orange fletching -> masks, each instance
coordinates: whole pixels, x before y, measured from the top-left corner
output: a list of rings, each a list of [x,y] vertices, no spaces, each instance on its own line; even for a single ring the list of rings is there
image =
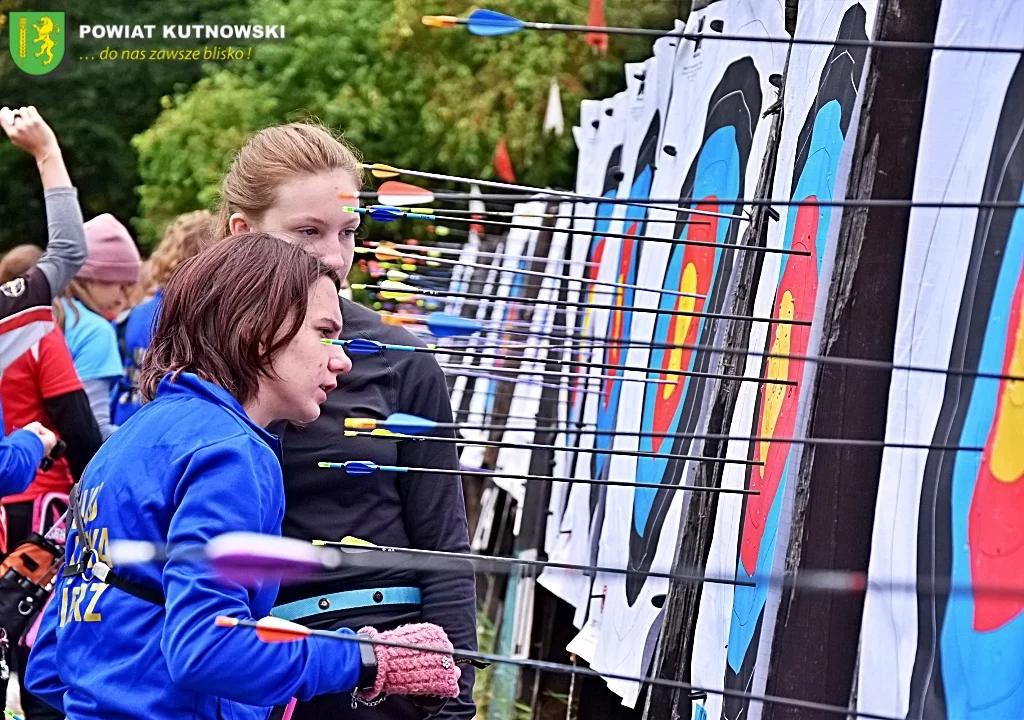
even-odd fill
[[[400,260],[402,256],[399,252],[391,248],[379,246],[376,250],[376,256],[378,260],[385,261]]]
[[[269,643],[291,642],[305,638],[311,634],[309,629],[296,623],[273,617],[267,617],[257,621],[256,633],[260,640]]]

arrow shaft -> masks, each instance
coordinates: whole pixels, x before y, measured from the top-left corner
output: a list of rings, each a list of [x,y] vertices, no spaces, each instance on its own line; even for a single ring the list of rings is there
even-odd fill
[[[507,473],[498,471],[472,470],[461,470],[455,471],[442,469],[424,468],[401,468],[401,472],[450,475],[455,474],[478,477],[516,479],[527,481],[550,482],[566,482],[600,486],[617,486],[662,489],[676,491],[690,490],[696,492],[719,494],[760,495],[759,491],[746,489],[718,488],[704,486],[686,485],[668,485],[661,483],[656,483],[593,479],[561,478],[549,476]],[[329,463],[329,467],[335,469],[344,469],[344,463]],[[395,468],[390,467],[381,469],[387,471],[400,471]]]
[[[756,245],[724,244],[713,241],[705,241],[686,239],[675,237],[667,238],[655,236],[643,236],[635,234],[606,232],[571,228],[560,229],[553,227],[535,225],[524,223],[504,222],[484,220],[471,220],[460,218],[440,218],[445,220],[454,222],[479,223],[515,229],[540,230],[547,230],[594,238],[636,239],[645,242],[649,242],[698,247],[712,247],[721,250],[802,256],[810,256],[810,251],[794,250]],[[437,220],[437,216],[410,217],[415,220]],[[365,208],[359,208],[358,212],[368,215]]]
[[[770,380],[762,378],[710,373],[698,371],[681,371],[664,372],[654,368],[646,368],[628,367],[617,364],[567,360],[556,361],[539,359],[524,356],[515,359],[527,362],[563,365],[592,369],[602,369],[656,373],[660,375],[669,374],[678,377],[691,377],[718,380],[730,380],[744,382],[755,382],[759,384],[787,386],[794,387],[798,385],[798,381],[788,380]],[[583,382],[601,381],[632,382],[663,385],[678,385],[678,381],[647,377],[641,378],[628,378],[621,375],[609,375],[582,373],[562,373],[555,371],[526,371],[515,369],[488,368],[489,370],[528,375],[538,374],[559,376]],[[483,355],[469,350],[446,353],[473,357],[500,359],[508,357],[499,355]],[[498,378],[507,381],[515,380],[508,378]]]
[[[686,40],[699,41],[708,40],[767,43],[774,44],[849,47],[908,50],[966,52],[1021,53],[1024,48],[1004,46],[941,44],[916,41],[868,40],[837,38],[807,38],[717,33],[711,34],[661,30],[645,28],[615,27],[524,21],[512,18],[519,29],[529,29],[543,31],[663,37],[678,37]],[[455,18],[455,24],[512,28],[509,22],[490,21],[486,18]]]
[[[791,320],[782,322],[777,318],[748,316],[737,314],[704,312],[674,309],[635,307],[625,308],[619,305],[599,304],[565,300],[516,297],[512,296],[496,298],[492,295],[485,293],[451,292],[437,292],[422,288],[406,290],[385,288],[379,285],[362,285],[361,288],[366,290],[398,294],[485,300],[495,302],[503,300],[510,304],[525,305],[541,305],[576,308],[583,306],[591,310],[596,309],[662,315],[672,315],[747,322],[762,322],[779,325],[800,326],[811,326],[812,321]],[[649,289],[645,292],[659,293],[659,290]]]
[[[520,383],[554,389],[569,389],[565,383],[558,384],[498,375],[468,370],[463,366],[444,364],[440,365],[446,376],[464,376],[492,380],[498,382],[507,382]],[[578,391],[584,394],[604,395],[608,394],[599,390],[581,389]],[[535,372],[522,372],[523,376],[543,375],[543,373]]]
[[[534,370],[507,370],[500,368],[494,368],[495,373],[502,372],[518,376],[535,376],[554,377],[574,379],[583,382],[599,382],[607,380],[620,381],[624,378],[620,376],[583,373],[570,373],[554,371]],[[636,381],[644,384],[667,385],[677,385],[679,380],[669,380],[645,377]],[[451,374],[471,374],[462,372],[465,366],[440,363],[442,369],[452,369],[458,371]],[[731,379],[735,376],[707,374],[697,374],[698,377],[706,377],[720,379]],[[518,381],[518,377],[509,377],[496,374],[489,377],[503,381]],[[555,388],[567,388],[568,384],[546,385]],[[532,362],[553,362],[549,361],[528,360]],[[581,392],[587,393],[588,391],[582,389]]]
[[[514,190],[576,200],[582,200],[590,202],[601,202],[608,199],[599,196],[587,195],[565,191],[540,188],[509,183],[469,178],[444,174],[395,168],[388,166],[382,167],[377,165],[364,163],[362,167],[376,174],[382,172],[388,175],[397,174],[448,182],[456,182],[466,184],[475,184],[480,186]],[[675,212],[706,216],[740,220],[747,220],[745,216],[677,207],[669,208],[637,202],[630,202],[631,205],[656,209],[665,209]],[[477,196],[478,200],[487,196]]]
[[[892,443],[882,440],[835,438],[807,438],[760,436],[739,436],[715,434],[673,433],[590,429],[578,429],[568,425],[527,427],[511,425],[478,425],[451,423],[437,423],[436,428],[440,430],[474,430],[498,432],[527,430],[533,432],[565,433],[592,436],[619,436],[686,439],[708,441],[737,441],[808,445],[829,445],[849,447],[892,448],[943,451],[952,452],[982,452],[984,448],[980,446],[916,443]],[[589,452],[585,448],[565,448],[572,451]]]
[[[502,275],[512,274],[554,279],[582,284],[633,290],[649,291],[651,288],[633,284],[570,277],[563,274],[551,273],[515,268],[496,268],[492,265],[465,261],[436,258],[432,261],[447,265],[469,267],[489,270],[493,269]],[[705,299],[707,295],[668,290],[658,290],[659,293],[672,296]],[[402,253],[395,253],[402,259],[413,257]],[[599,294],[608,295],[614,295],[614,293],[607,292]],[[535,258],[539,260],[545,260],[542,258]]]
[[[858,358],[823,356],[817,355],[776,353],[704,344],[674,344],[643,341],[624,340],[592,345],[588,344],[561,346],[566,349],[583,351],[588,348],[637,347],[661,349],[675,349],[702,352],[720,353],[726,355],[740,355],[770,359],[782,359],[802,361],[824,365],[854,367],[871,370],[915,372],[976,378],[1024,382],[1024,376],[1002,373],[980,372],[963,368],[944,368],[893,363],[886,361]],[[514,330],[505,332],[510,335],[517,334]],[[666,371],[661,371],[662,374],[671,374]],[[737,377],[730,379],[742,380]]]
[[[391,346],[383,345],[381,349],[461,356],[484,359],[505,360],[514,359],[524,362],[540,362],[595,369],[607,369],[625,372],[632,371],[666,376],[697,377],[732,380],[742,382],[755,382],[759,384],[786,386],[797,386],[799,382],[791,380],[774,380],[766,378],[712,374],[686,370],[666,368],[655,368],[583,361],[563,360],[556,362],[519,356],[513,357],[495,354],[482,354],[474,351],[446,348],[429,348],[410,346]],[[325,342],[345,346],[349,341],[338,340]],[[621,381],[633,381],[633,378],[620,377]],[[508,369],[514,373],[518,369]]]
[[[601,673],[589,668],[546,661],[518,658],[467,650],[438,648],[379,640],[370,640],[331,631],[307,628],[297,639],[307,636],[315,636],[337,641],[352,642],[447,655],[457,658],[487,663],[500,663],[554,673],[586,676],[598,679],[614,679],[688,691],[692,693],[707,693],[751,701],[788,706],[798,709],[842,715],[853,715],[874,720],[901,720],[890,716],[867,713],[853,713],[847,708],[815,702],[770,695],[760,695],[739,690],[704,688],[685,682],[655,677],[635,676],[612,673]],[[260,630],[261,626],[254,620],[236,620],[235,626]]]
[[[436,211],[423,209],[419,211],[437,215],[437,217],[455,215],[477,217],[525,217],[547,219],[596,220],[610,220],[617,219],[606,216],[592,215],[582,215],[571,212],[566,214],[536,213],[503,211],[479,211],[463,209],[444,208],[440,214]],[[643,221],[648,224],[673,224],[679,221],[674,219],[648,218]],[[690,225],[707,225],[709,222],[691,222]],[[413,208],[403,208],[401,210],[409,212],[418,212]],[[524,196],[498,196],[501,197],[518,197],[527,198]],[[574,232],[571,228],[563,231]]]
[[[366,242],[366,248],[371,249],[381,247],[387,247],[406,252],[415,251],[422,253],[426,259],[435,259],[429,257],[429,253],[436,253],[459,256],[465,253],[465,249],[456,249],[432,247],[428,249],[419,246],[385,243],[377,241]],[[523,256],[502,253],[478,251],[474,254],[478,257],[491,257],[497,259],[521,258]],[[562,265],[575,265],[587,267],[599,267],[600,263],[584,261],[561,260]],[[484,265],[488,269],[501,270],[501,266],[493,265]]]
[[[778,206],[795,206],[888,209],[917,208],[985,209],[1012,210],[1024,207],[1024,203],[1016,201],[917,201],[908,199],[888,198],[826,200],[787,200],[768,198],[740,198],[721,199],[721,204],[744,205],[767,207]],[[533,193],[472,195],[468,193],[452,192],[434,193],[434,199],[446,201],[466,201],[479,198],[491,203],[515,203],[552,197],[557,200],[560,196],[541,191]],[[599,203],[622,205],[632,205],[636,203],[677,203],[681,205],[701,203],[707,199],[690,197],[678,198],[636,197],[630,198],[600,198],[595,196],[590,200],[578,200],[584,204]],[[686,208],[666,207],[659,205],[653,208],[673,212],[686,212]],[[373,191],[365,191],[358,194],[361,198],[372,199],[379,194]],[[645,204],[640,207],[652,207]]]
[[[537,450],[566,450],[564,446],[529,443],[518,443],[484,440],[470,440],[458,438],[445,438],[426,436],[400,435],[396,436],[376,435],[371,432],[346,431],[347,435],[399,441],[407,440],[436,442],[491,447]],[[634,457],[646,457],[671,460],[697,461],[748,466],[763,466],[764,462],[742,459],[709,457],[701,455],[689,455],[627,450],[609,450],[589,449],[585,452],[600,455],[618,455]]]
[[[497,568],[523,567],[580,571],[590,575],[597,573],[643,577],[657,577],[677,581],[750,587],[762,583],[772,586],[826,592],[865,592],[869,589],[910,592],[920,595],[942,594],[1005,597],[1024,597],[1024,584],[1019,578],[1003,583],[984,585],[954,582],[952,577],[934,577],[920,576],[913,580],[870,580],[865,572],[838,570],[802,570],[798,573],[776,573],[756,574],[749,580],[739,580],[734,577],[710,576],[701,568],[683,568],[684,572],[659,572],[572,564],[532,559],[485,556],[464,553],[383,546],[355,546],[342,542],[315,540],[314,544],[343,548],[344,564],[358,564],[357,557],[371,558],[375,555],[384,555],[391,560],[397,560],[397,554],[413,557],[435,558],[443,563],[452,563],[452,567],[464,569],[467,563],[474,565],[490,565]],[[369,560],[369,566],[376,567],[379,561]]]

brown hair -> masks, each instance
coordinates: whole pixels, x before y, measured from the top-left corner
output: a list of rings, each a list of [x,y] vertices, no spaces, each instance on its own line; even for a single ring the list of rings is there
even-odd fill
[[[37,263],[43,252],[39,247],[31,244],[23,244],[15,247],[8,251],[0,261],[0,284],[6,283],[14,279],[22,276]]]
[[[212,242],[213,214],[206,210],[199,210],[180,215],[167,227],[162,240],[149,260],[149,287],[153,290],[164,286],[177,266],[186,260],[198,254]]]
[[[165,287],[158,324],[143,364],[138,386],[145,401],[153,399],[161,379],[168,374],[193,373],[224,388],[243,405],[255,397],[260,376],[273,377],[273,357],[295,337],[305,319],[310,289],[323,276],[340,289],[340,280],[330,267],[299,247],[262,233],[246,233],[229,243],[219,243],[179,266]]]
[[[233,213],[240,212],[252,223],[258,223],[277,199],[277,190],[283,184],[299,176],[341,170],[347,173],[355,180],[357,187],[362,187],[363,174],[360,162],[353,148],[322,125],[310,123],[291,123],[267,128],[254,134],[236,156],[222,183],[220,193],[220,206],[215,229],[216,237],[223,238],[230,235],[229,220]]]

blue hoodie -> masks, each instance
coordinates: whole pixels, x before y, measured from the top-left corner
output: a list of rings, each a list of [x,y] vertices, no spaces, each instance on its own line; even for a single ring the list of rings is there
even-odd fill
[[[28,430],[17,430],[0,441],[0,497],[22,493],[35,478],[39,466],[45,454],[45,449],[40,438]],[[2,436],[2,420],[0,420],[0,436]]]
[[[138,379],[145,354],[151,343],[162,302],[162,290],[158,290],[153,297],[141,303],[131,310],[124,322],[124,345],[122,349],[124,369],[124,374],[115,388],[111,408],[111,423],[120,426],[141,408],[141,400],[138,389]]]
[[[277,597],[279,582],[266,581],[249,588],[219,581],[204,568],[172,555],[166,564],[115,568],[119,574],[153,588],[161,587],[167,599],[164,609],[93,579],[60,577],[27,667],[26,687],[73,720],[182,719],[237,720],[268,717],[272,706],[286,704],[290,698],[351,691],[357,681],[360,666],[358,644],[313,638],[287,644],[263,644],[252,631],[217,628],[213,620],[219,615],[257,619],[267,615]],[[204,543],[225,532],[242,531],[279,535],[285,500],[275,437],[252,423],[239,403],[223,389],[186,372],[173,381],[165,377],[153,402],[145,406],[102,446],[82,477],[81,505],[87,533],[93,534],[96,551],[105,559],[110,540],[146,540],[174,546]],[[76,530],[70,532],[67,545],[72,562],[82,556]]]

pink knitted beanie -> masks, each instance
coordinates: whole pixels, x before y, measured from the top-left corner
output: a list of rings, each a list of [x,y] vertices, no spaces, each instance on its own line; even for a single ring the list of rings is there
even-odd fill
[[[86,261],[77,274],[75,278],[114,283],[138,283],[142,263],[140,255],[128,230],[111,214],[104,213],[84,223],[88,255]]]

